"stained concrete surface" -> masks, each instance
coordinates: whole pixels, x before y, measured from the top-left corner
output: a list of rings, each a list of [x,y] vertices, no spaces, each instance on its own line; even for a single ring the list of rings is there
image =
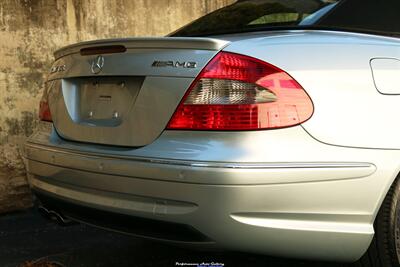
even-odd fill
[[[35,210],[31,209],[27,212],[14,213],[0,216],[0,267],[15,267],[25,262],[42,258],[62,263],[65,267],[114,266],[112,267],[158,266],[162,267],[175,266],[177,262],[182,263],[223,263],[227,266],[276,267],[340,267],[340,264],[282,259],[250,254],[233,252],[216,252],[191,250],[164,244],[147,241],[133,237],[110,232],[83,225],[76,225],[65,227],[59,226],[42,218]]]

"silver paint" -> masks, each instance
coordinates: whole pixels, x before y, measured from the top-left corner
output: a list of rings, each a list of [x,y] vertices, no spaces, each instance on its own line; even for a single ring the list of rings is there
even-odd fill
[[[399,39],[362,34],[320,31],[282,31],[224,35],[207,38],[147,38],[99,41],[73,45],[56,52],[57,60],[54,64],[68,66],[65,72],[51,74],[50,79],[53,83],[51,110],[55,122],[53,127],[45,123],[29,138],[26,148],[29,176],[32,186],[44,193],[82,205],[132,215],[190,225],[215,241],[213,245],[224,248],[283,256],[341,261],[356,261],[367,249],[373,237],[373,222],[387,191],[400,171],[400,129],[395,122],[399,113],[398,96],[380,93],[382,84],[386,92],[397,92],[392,82],[379,83],[374,80],[372,59],[383,58],[400,59]],[[211,131],[167,131],[165,127],[190,84],[211,58],[220,50],[244,54],[264,60],[285,70],[303,86],[314,102],[315,112],[311,119],[300,126],[268,131],[215,132]],[[110,117],[117,110],[122,120],[120,125],[88,127],[75,122],[79,116],[77,98],[78,90],[70,84],[78,76],[91,76],[90,63],[96,56],[80,56],[79,50],[93,45],[122,44],[128,48],[126,53],[104,55],[107,64],[98,76],[130,76],[141,77],[143,82],[130,111],[126,116],[118,109],[110,109]],[[153,60],[186,62],[196,61],[198,68],[152,68]],[[167,201],[164,209],[154,212],[157,200]],[[385,64],[377,68],[385,70],[394,64]],[[131,88],[128,81],[125,87]]]

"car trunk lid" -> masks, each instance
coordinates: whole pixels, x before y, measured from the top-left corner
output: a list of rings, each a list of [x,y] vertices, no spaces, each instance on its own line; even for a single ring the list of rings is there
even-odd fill
[[[203,38],[170,38],[138,38],[103,40],[80,43],[68,46],[55,52],[56,60],[52,66],[47,85],[49,89],[49,104],[54,125],[57,131],[63,138],[74,141],[123,146],[144,146],[154,141],[164,129],[189,86],[202,69],[228,42],[219,39]]]

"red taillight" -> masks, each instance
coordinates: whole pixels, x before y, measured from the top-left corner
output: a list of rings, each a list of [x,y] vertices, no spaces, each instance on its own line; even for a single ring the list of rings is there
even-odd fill
[[[39,118],[41,121],[45,121],[52,122],[52,118],[48,101],[48,90],[47,85],[44,90],[42,98],[40,102],[39,113]]]
[[[188,90],[169,123],[166,129],[197,130],[250,130],[279,128],[297,125],[309,119],[313,112],[313,105],[311,100],[304,90],[292,77],[282,70],[270,64],[251,57],[227,52],[221,52],[207,64]]]

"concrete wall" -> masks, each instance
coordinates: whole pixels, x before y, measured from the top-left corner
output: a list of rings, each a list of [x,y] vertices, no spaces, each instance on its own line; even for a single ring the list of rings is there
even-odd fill
[[[52,51],[65,45],[79,41],[101,38],[136,36],[160,36],[166,34],[198,17],[225,5],[230,4],[234,0],[76,0],[0,0],[0,7],[0,213],[30,206],[32,201],[26,181],[23,162],[21,158],[21,145],[26,137],[30,135],[37,125],[38,102],[41,96],[43,82],[52,60]]]

